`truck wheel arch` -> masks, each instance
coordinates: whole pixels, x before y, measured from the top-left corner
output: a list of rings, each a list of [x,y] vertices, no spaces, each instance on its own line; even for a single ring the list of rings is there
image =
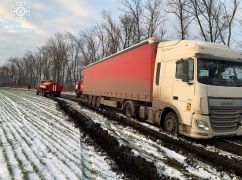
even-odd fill
[[[173,112],[177,115],[179,123],[181,122],[181,117],[177,109],[173,107],[169,106],[167,107],[166,107],[163,109],[161,114],[159,126],[163,126],[163,122],[165,117],[168,112]]]

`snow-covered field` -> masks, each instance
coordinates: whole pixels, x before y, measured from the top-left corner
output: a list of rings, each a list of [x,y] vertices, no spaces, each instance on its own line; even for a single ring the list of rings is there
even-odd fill
[[[37,96],[32,92],[8,89],[9,88],[0,88],[0,179],[86,179],[122,179],[124,175],[117,175],[111,168],[110,164],[115,164],[105,154],[100,152],[93,146],[85,142],[82,132],[68,121],[68,117],[64,115],[61,111],[57,109],[55,102],[47,98]]]
[[[93,111],[86,108],[82,107],[77,103],[67,100],[63,99],[80,112],[91,118],[95,122],[101,124],[102,128],[108,131],[110,135],[114,136],[115,138],[119,140],[120,144],[123,144],[132,148],[134,153],[136,154],[146,159],[146,160],[154,162],[156,166],[159,173],[172,178],[179,179],[240,179],[232,174],[228,174],[224,172],[218,171],[213,167],[189,156],[182,153],[178,153],[162,146],[157,142],[152,141],[152,140],[136,131],[131,128],[121,126],[114,121],[111,121]]]
[[[36,96],[34,92],[5,88],[0,88],[0,179],[71,179],[127,179],[124,175],[115,173],[117,172],[112,169],[115,164],[104,151],[100,152],[94,143],[87,143],[86,137],[89,141],[89,137],[84,136],[80,129],[75,127],[64,113],[56,107],[56,102],[48,98]],[[71,106],[86,116],[90,117],[93,121],[100,124],[103,129],[107,130],[109,134],[117,139],[119,143],[131,148],[135,155],[140,156],[150,162],[154,162],[158,173],[167,177],[178,179],[240,179],[232,173],[222,172],[211,166],[194,158],[194,157],[181,151],[176,152],[163,146],[161,141],[154,141],[131,128],[123,126],[102,116],[91,110],[80,106],[79,104],[69,100],[63,99]]]

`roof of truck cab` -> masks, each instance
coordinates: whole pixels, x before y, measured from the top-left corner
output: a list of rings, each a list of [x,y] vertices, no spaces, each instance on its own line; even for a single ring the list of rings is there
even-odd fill
[[[234,50],[227,46],[221,43],[216,43],[208,42],[193,40],[171,40],[173,41],[169,41],[161,42],[159,43],[158,48],[162,48],[162,50],[166,51],[173,56],[180,54],[199,54],[199,53],[204,54],[208,54],[220,57],[228,57],[238,59],[242,59],[242,52]],[[174,52],[175,51],[178,53],[174,54]]]
[[[203,46],[214,47],[219,48],[230,49],[229,47],[223,44],[217,43],[207,42],[203,41],[191,40],[170,40],[172,41],[168,41],[160,42],[158,46],[160,48],[173,47],[173,49],[175,45],[177,47],[192,46],[200,46],[198,45]]]

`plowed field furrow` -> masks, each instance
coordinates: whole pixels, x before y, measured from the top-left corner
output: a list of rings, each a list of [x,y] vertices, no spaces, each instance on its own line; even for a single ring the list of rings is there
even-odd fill
[[[55,124],[55,128],[59,128],[63,130],[68,130],[66,126],[73,127],[65,123],[63,123],[63,117],[59,112],[58,114],[60,117],[50,112],[49,113],[50,109],[48,104],[47,107],[43,108],[39,106],[37,102],[35,103],[34,103],[29,100],[24,99],[26,98],[19,97],[12,93],[7,92],[5,92],[11,96],[7,97],[9,98],[13,101],[11,102],[15,101],[18,102],[21,106],[26,107],[26,105],[29,110],[32,110],[32,113],[36,113],[38,116],[43,116],[48,118],[48,120],[52,120],[47,122],[51,124],[52,122],[53,121],[57,122],[59,122]],[[68,136],[72,136],[76,134],[72,131],[68,131]],[[44,101],[47,99],[49,101],[47,98],[45,98],[41,100]],[[15,109],[18,109],[16,106]],[[56,104],[54,103],[52,102],[52,104]],[[57,107],[53,108],[56,109],[56,108]],[[20,114],[22,113],[20,112],[19,112]],[[17,100],[16,98],[17,96]],[[38,112],[39,114],[37,114]],[[26,102],[23,102],[24,101]]]
[[[111,168],[109,164],[115,164],[110,160],[106,159],[107,156],[103,153],[97,152],[94,146],[86,144],[82,134],[79,129],[74,127],[73,124],[68,122],[68,118],[56,108],[56,103],[46,98],[37,98],[33,97],[34,101],[31,101],[31,94],[26,95],[27,92],[23,93],[15,90],[0,89],[0,179],[71,179],[122,179],[123,175],[117,175]]]
[[[51,163],[47,162],[50,160],[47,158],[42,158],[43,154],[40,150],[39,152],[40,149],[34,148],[32,149],[30,148],[33,144],[34,143],[38,144],[38,142],[32,142],[31,138],[23,131],[22,130],[22,123],[17,122],[19,121],[13,121],[12,123],[11,119],[8,118],[8,127],[10,126],[11,129],[7,129],[7,132],[10,132],[15,135],[14,137],[20,139],[18,140],[15,139],[15,142],[17,142],[18,146],[21,147],[25,154],[30,156],[29,159],[29,161],[33,161],[31,160],[37,161],[35,164],[35,165],[37,172],[41,173],[44,168],[43,164],[49,166],[49,173],[48,177],[60,178],[61,176],[60,177],[61,172],[56,168],[57,166],[56,164],[55,167],[53,167],[48,165]],[[7,114],[6,117],[11,117],[11,115]],[[40,164],[43,166],[38,167],[38,164]],[[45,173],[41,175],[45,177]],[[14,119],[16,119],[16,117],[11,118]],[[46,151],[47,153],[47,149],[43,149]],[[33,156],[31,155],[33,152]]]
[[[70,146],[66,146],[67,149],[65,153],[68,154],[74,152],[78,152],[79,148],[78,146],[79,142],[78,143],[79,135],[78,133],[76,137],[75,137],[77,141],[74,141],[72,144],[70,143],[71,139],[67,139],[63,138],[59,132],[55,132],[53,126],[49,126],[48,122],[47,124],[45,124],[43,123],[43,119],[39,121],[38,120],[37,116],[30,114],[29,113],[29,118],[27,118],[23,121],[26,121],[26,124],[31,126],[33,127],[28,128],[28,126],[24,126],[24,128],[27,128],[26,131],[32,131],[29,133],[36,134],[36,132],[38,132],[40,133],[36,135],[41,135],[41,136],[43,139],[42,140],[49,142],[49,141],[54,142],[54,147],[56,145],[58,149],[62,149],[66,148],[60,145],[62,143],[63,143]],[[26,110],[23,108],[21,109],[24,116],[25,116]],[[78,155],[77,154],[74,158],[74,159],[78,159]],[[55,143],[55,142],[59,142],[58,143]]]

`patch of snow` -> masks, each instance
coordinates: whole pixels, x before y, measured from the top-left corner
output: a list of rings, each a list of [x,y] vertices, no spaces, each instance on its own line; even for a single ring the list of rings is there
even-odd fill
[[[97,152],[94,147],[85,143],[82,138],[82,132],[71,123],[68,121],[68,117],[56,109],[56,103],[49,99],[38,96],[33,96],[34,94],[27,91],[22,91],[0,88],[0,105],[1,109],[0,118],[0,179],[22,179],[26,176],[30,179],[96,179],[122,179],[123,175],[116,175],[116,173],[112,171],[110,166],[113,162],[107,159],[105,154]]]

